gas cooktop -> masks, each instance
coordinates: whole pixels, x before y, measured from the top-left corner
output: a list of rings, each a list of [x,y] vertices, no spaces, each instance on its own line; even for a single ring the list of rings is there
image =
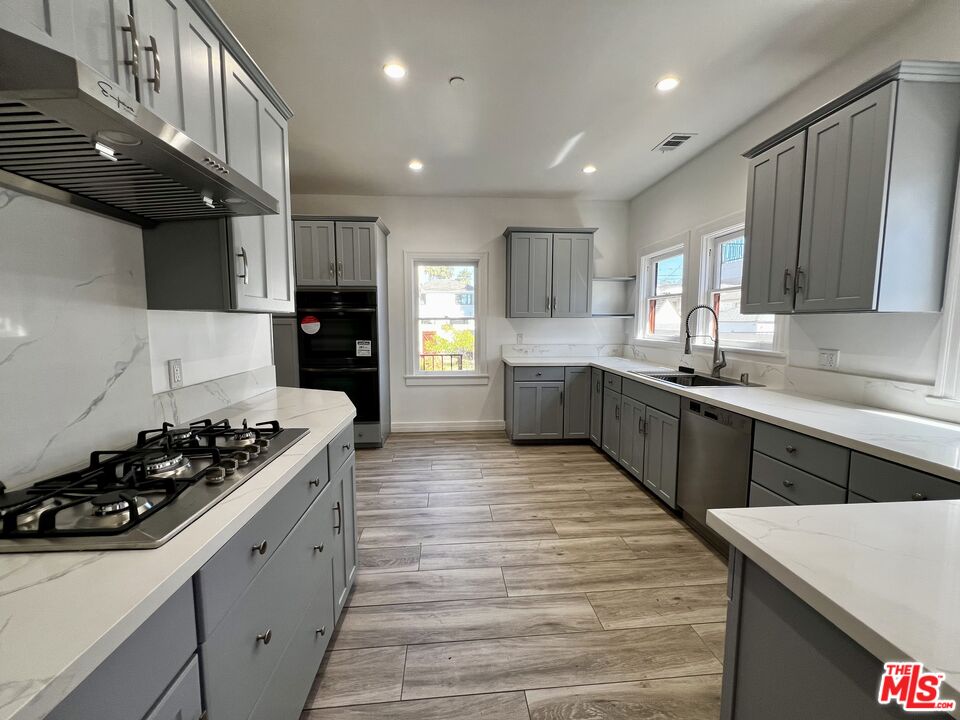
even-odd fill
[[[50,551],[154,548],[162,545],[309,432],[304,429],[283,429],[277,421],[232,427],[227,419],[217,422],[207,419],[179,428],[165,422],[161,428],[139,432],[135,446],[122,451],[93,451],[87,468],[36,482],[28,487],[7,491],[0,482],[0,553]]]

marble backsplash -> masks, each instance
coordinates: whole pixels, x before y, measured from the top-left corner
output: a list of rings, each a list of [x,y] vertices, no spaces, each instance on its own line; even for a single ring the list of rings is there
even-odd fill
[[[215,415],[216,411],[226,406],[238,403],[276,387],[276,373],[273,364],[255,370],[247,371],[181,388],[158,393],[154,395],[154,411],[157,422],[168,422],[179,425],[201,417],[211,416],[215,420],[223,419]],[[250,417],[250,423],[273,418],[258,418]]]

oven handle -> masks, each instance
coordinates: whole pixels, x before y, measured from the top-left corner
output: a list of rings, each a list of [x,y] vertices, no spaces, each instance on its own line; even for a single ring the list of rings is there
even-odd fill
[[[302,367],[301,365],[301,371],[316,373],[363,373],[378,372],[378,367],[353,367],[331,368],[316,368]]]

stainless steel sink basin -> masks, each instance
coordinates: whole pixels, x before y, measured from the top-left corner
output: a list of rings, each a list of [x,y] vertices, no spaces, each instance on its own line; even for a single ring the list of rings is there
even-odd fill
[[[733,379],[719,378],[697,373],[673,373],[667,374],[633,371],[633,374],[649,377],[680,386],[691,387],[758,387],[753,383],[745,384]]]

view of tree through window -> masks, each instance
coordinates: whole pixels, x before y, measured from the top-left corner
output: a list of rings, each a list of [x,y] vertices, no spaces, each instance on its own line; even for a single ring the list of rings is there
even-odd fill
[[[649,337],[674,338],[679,336],[681,320],[680,316],[683,278],[683,252],[652,259],[649,266],[649,272],[645,335]]]
[[[708,288],[706,302],[713,307],[720,319],[720,342],[730,345],[772,347],[774,338],[775,316],[762,314],[744,315],[740,313],[744,252],[744,237],[742,229],[713,239],[710,259],[710,284]],[[709,319],[709,332],[714,333],[713,320]]]
[[[477,270],[476,264],[438,264],[418,263],[416,267],[417,293],[417,326],[419,370],[425,372],[451,372],[474,371],[476,367],[476,334],[475,289]]]

